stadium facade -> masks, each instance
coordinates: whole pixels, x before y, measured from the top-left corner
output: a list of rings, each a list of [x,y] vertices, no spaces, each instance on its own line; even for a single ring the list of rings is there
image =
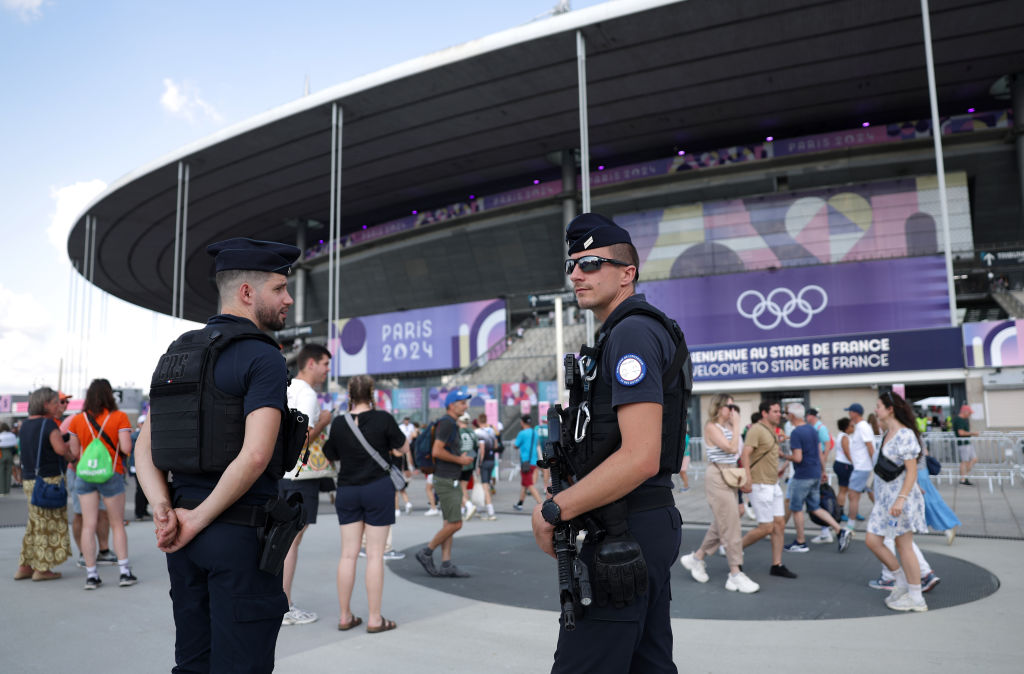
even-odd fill
[[[1024,349],[1016,337],[1024,307],[1012,291],[1024,285],[1024,135],[1012,112],[1024,108],[1024,15],[1009,2],[931,1],[930,14],[938,119],[932,118],[921,3],[917,1],[623,1],[555,16],[389,68],[311,95],[199,141],[120,179],[82,213],[68,239],[69,256],[96,286],[137,305],[199,321],[216,310],[208,243],[233,235],[296,242],[306,251],[297,278],[297,322],[280,337],[329,341],[340,377],[364,371],[392,378],[389,404],[398,409],[427,410],[456,371],[482,387],[479,396],[515,404],[552,401],[552,366],[496,381],[474,382],[466,367],[498,359],[524,320],[545,323],[564,285],[562,231],[588,191],[592,209],[612,216],[631,231],[641,257],[641,290],[680,322],[692,347],[698,392],[732,391],[746,412],[767,396],[804,400],[833,421],[851,401],[871,406],[879,388],[896,387],[912,400],[933,397],[947,409],[967,400],[980,409],[977,428],[1013,427],[1024,399]],[[937,178],[935,130],[941,138],[944,180]]]

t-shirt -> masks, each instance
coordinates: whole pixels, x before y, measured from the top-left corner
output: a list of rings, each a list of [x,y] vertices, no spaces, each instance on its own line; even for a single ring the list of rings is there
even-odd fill
[[[498,447],[498,443],[493,430],[489,427],[476,429],[475,433],[479,441],[484,442],[484,451],[481,459],[481,463],[487,463],[495,461],[496,457],[495,453]]]
[[[664,400],[662,382],[663,373],[671,364],[677,349],[670,334],[657,319],[646,315],[633,315],[621,320],[608,335],[598,370],[598,377],[610,382],[612,393],[612,407],[617,408],[622,405],[640,402],[650,402],[662,405]],[[671,471],[664,471],[644,482],[644,486],[673,487]],[[636,294],[623,301],[612,313],[623,312],[628,304],[646,300],[643,294]],[[594,440],[598,444],[602,440],[595,435]],[[677,385],[677,380],[673,380],[669,386]]]
[[[537,445],[537,434],[535,429],[531,427],[522,430],[518,433],[515,441],[515,445],[519,450],[521,463],[528,463],[534,466],[538,460]]]
[[[850,450],[854,471],[872,471],[874,455],[869,453],[866,444],[867,442],[874,443],[875,437],[870,425],[867,421],[862,419],[855,426],[853,431],[850,435]],[[874,451],[877,452],[877,446]]]
[[[100,426],[105,434],[116,446],[112,446],[103,439],[99,431],[88,420],[84,411],[74,416],[69,426],[69,432],[74,434],[78,439],[83,453],[94,438],[98,438],[106,448],[114,465],[115,472],[125,475],[125,458],[117,450],[120,441],[118,437],[119,430],[131,430],[131,424],[126,414],[120,410],[112,411],[104,410],[102,414],[92,417],[96,424]]]
[[[775,431],[763,422],[758,422],[750,427],[744,440],[744,445],[752,448],[750,460],[752,483],[773,485],[778,483],[778,460],[780,448]]]
[[[826,455],[830,448],[831,440],[831,436],[825,424],[819,420],[814,426],[814,428],[818,435],[818,441],[820,445],[820,451]]]
[[[355,437],[344,416],[339,416],[333,420],[329,437],[325,445],[330,447],[339,458],[338,479],[338,486],[358,486],[368,484],[386,476],[387,472],[368,454],[360,441]],[[393,416],[385,411],[377,410],[369,410],[352,416],[357,426],[370,445],[384,461],[390,464],[390,451],[404,446],[406,439]],[[332,451],[325,451],[330,455]]]
[[[243,417],[258,409],[268,407],[279,410],[283,416],[286,412],[288,374],[286,362],[279,349],[265,342],[254,339],[241,339],[228,346],[218,357],[214,367],[214,383],[221,391],[243,399]],[[175,489],[187,490],[185,495],[191,498],[201,498],[215,487],[219,479],[219,474],[175,474],[172,482]],[[267,498],[276,497],[278,480],[265,471],[236,503],[246,504],[264,504]],[[248,323],[255,327],[249,319],[222,313],[209,319],[208,325],[232,323]],[[278,458],[282,450],[280,433],[275,445],[275,454]]]
[[[0,434],[0,449],[16,448],[18,444],[18,438],[12,431],[2,431]]]
[[[33,419],[28,419],[22,423],[20,435],[21,444],[20,457],[23,480],[36,480],[36,469],[37,453],[41,443],[42,454],[39,460],[39,473],[44,477],[53,477],[63,474],[66,466],[64,460],[55,453],[50,443],[50,433],[58,428],[55,422],[46,416]]]
[[[479,440],[474,432],[468,428],[459,428],[460,442],[460,453],[463,455],[469,455],[474,459],[473,463],[467,465],[462,467],[462,473],[464,478],[466,473],[472,472],[476,465],[478,453],[478,444]]]
[[[794,479],[820,479],[822,470],[820,460],[819,433],[807,423],[794,427],[790,435],[790,444],[791,450],[801,449],[802,457],[800,463],[793,461]]]
[[[309,459],[304,466],[302,462],[307,452],[302,451],[295,465],[289,468],[285,475],[285,480],[303,480],[335,477],[335,471],[322,452],[322,443],[320,437],[310,437],[308,445],[310,452]],[[309,383],[296,377],[291,382],[287,389],[287,395],[288,407],[299,411],[307,416],[309,429],[315,427],[321,412],[319,399],[316,392]]]
[[[415,429],[415,425],[411,423],[404,423],[399,425],[400,429],[407,438],[410,437]]]
[[[447,414],[439,419],[435,427],[434,442],[438,440],[444,441],[444,446],[447,451],[456,456],[460,454],[461,444],[457,423],[450,415]],[[461,475],[463,466],[457,463],[435,458],[435,477],[458,479]]]
[[[849,434],[845,433],[839,433],[836,438],[836,451],[835,462],[851,465],[851,463],[847,458],[843,451],[842,442],[843,438],[846,438],[848,442],[846,447],[850,447],[849,438]]]
[[[970,422],[969,418],[963,418],[957,416],[952,419],[952,430],[957,438],[957,445],[964,446],[970,443],[970,437],[960,437],[957,431],[962,430],[966,432],[970,432]]]

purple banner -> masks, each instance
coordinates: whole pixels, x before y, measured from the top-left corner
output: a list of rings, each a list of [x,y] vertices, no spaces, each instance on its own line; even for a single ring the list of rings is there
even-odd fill
[[[366,373],[377,374],[430,370],[447,370],[465,367],[497,341],[505,339],[506,309],[504,300],[481,301],[338,320],[331,328],[329,348],[335,355],[330,366],[334,376],[349,376]]]
[[[919,257],[890,260],[817,266],[641,283],[639,289],[651,302],[680,323],[690,346],[755,341],[784,338],[940,327],[950,324],[944,260],[940,257]]]
[[[948,327],[928,330],[914,330],[831,336],[804,340],[781,340],[691,348],[691,355],[694,366],[694,380],[700,382],[782,377],[831,375],[963,368],[963,360],[961,333],[959,328]]]
[[[963,324],[962,328],[967,367],[999,367],[1024,365],[1024,320],[1006,320]]]

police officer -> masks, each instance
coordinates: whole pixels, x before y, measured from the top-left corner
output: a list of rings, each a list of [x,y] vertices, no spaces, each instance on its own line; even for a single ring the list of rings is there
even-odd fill
[[[174,672],[272,672],[275,646],[283,615],[288,609],[279,567],[276,573],[260,570],[261,534],[267,526],[265,505],[277,495],[277,485],[286,460],[281,429],[286,413],[287,367],[279,348],[263,331],[282,329],[292,300],[287,288],[287,275],[301,251],[291,245],[237,238],[209,245],[207,252],[214,257],[221,313],[210,318],[205,328],[185,334],[176,341],[157,367],[151,391],[151,412],[138,438],[136,457],[138,478],[152,506],[158,548],[166,553],[176,631]],[[199,368],[191,367],[201,358],[213,358],[205,387]],[[207,350],[212,343],[221,349],[212,357]],[[211,448],[228,453],[213,458]]]
[[[682,519],[673,502],[671,476],[681,468],[685,406],[689,393],[691,367],[682,334],[676,325],[634,291],[638,276],[638,256],[628,232],[604,216],[588,212],[572,220],[566,234],[570,257],[565,265],[580,307],[593,310],[602,325],[593,351],[580,351],[591,354],[596,371],[584,402],[589,401],[588,416],[579,419],[579,394],[570,394],[571,429],[584,429],[585,440],[572,447],[583,464],[598,462],[577,482],[534,509],[532,523],[537,545],[551,556],[553,525],[586,515],[595,517],[606,532],[599,542],[588,537],[580,552],[594,587],[594,603],[577,611],[575,629],[568,631],[562,621],[552,672],[677,672],[672,660],[672,636],[669,618],[670,571],[679,551]]]

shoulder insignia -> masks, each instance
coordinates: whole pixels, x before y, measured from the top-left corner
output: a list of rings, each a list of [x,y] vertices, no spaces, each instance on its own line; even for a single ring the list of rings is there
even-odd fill
[[[647,366],[641,357],[635,354],[630,353],[623,356],[618,361],[615,372],[618,382],[625,386],[635,386],[643,380],[647,372]]]

